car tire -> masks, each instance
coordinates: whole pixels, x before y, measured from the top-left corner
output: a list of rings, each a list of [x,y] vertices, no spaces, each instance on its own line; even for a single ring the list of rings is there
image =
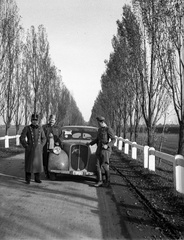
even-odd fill
[[[49,175],[50,180],[55,181],[56,179],[56,173],[50,172]]]

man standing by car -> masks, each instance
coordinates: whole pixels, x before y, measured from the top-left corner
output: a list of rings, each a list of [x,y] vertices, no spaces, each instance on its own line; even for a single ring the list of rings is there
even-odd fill
[[[115,136],[111,128],[106,125],[104,117],[101,116],[96,118],[98,122],[99,127],[97,135],[97,138],[90,142],[88,145],[92,145],[97,144],[96,157],[97,155],[97,165],[98,179],[98,183],[94,185],[97,187],[103,186],[108,187],[110,186],[110,180],[109,161],[112,150],[112,146],[114,145],[116,138],[115,140]]]
[[[43,125],[43,129],[47,140],[45,146],[44,144],[43,155],[43,162],[45,175],[48,179],[49,178],[48,169],[48,165],[49,153],[53,150],[55,146],[60,146],[61,148],[62,133],[61,129],[56,125],[56,116],[54,115],[50,115],[49,120],[49,121],[47,124]]]
[[[30,185],[31,177],[31,173],[34,173],[35,181],[35,182],[40,183],[41,183],[40,177],[40,173],[43,172],[43,164],[42,153],[43,147],[46,141],[45,135],[43,130],[41,126],[38,125],[38,115],[36,114],[32,114],[31,119],[31,125],[25,126],[22,132],[20,137],[20,141],[23,146],[25,149],[25,175],[26,183]]]

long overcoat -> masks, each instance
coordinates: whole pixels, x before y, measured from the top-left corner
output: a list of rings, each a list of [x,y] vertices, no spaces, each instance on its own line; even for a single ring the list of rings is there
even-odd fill
[[[33,127],[35,126],[29,125],[27,126],[25,126],[22,132],[20,137],[20,141],[22,145],[25,149],[25,171],[27,172],[36,173],[43,172],[43,156],[42,158],[43,150],[43,146],[44,146],[46,142],[46,138],[43,130],[41,126]]]

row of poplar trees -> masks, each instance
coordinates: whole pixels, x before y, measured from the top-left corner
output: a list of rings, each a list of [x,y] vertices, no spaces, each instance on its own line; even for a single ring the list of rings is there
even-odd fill
[[[165,117],[171,104],[174,108],[180,128],[179,135],[178,153],[184,154],[184,4],[183,0],[132,0],[132,6],[124,5],[121,20],[117,20],[117,33],[112,40],[113,51],[110,55],[109,60],[105,60],[106,66],[105,71],[101,77],[101,90],[98,95],[92,110],[92,114],[90,120],[91,125],[95,122],[95,118],[99,113],[105,116],[108,123],[115,131],[117,136],[121,136],[125,138],[129,129],[130,139],[137,140],[141,121],[145,124],[146,128],[148,146],[154,146],[154,138],[155,128],[159,120]]]
[[[3,120],[6,127],[5,133],[7,136],[10,127],[13,122],[16,126],[16,133],[19,132],[21,124],[28,124],[30,120],[30,116],[33,112],[38,113],[41,119],[45,119],[47,122],[49,114],[56,114],[58,123],[62,125],[65,124],[80,124],[84,122],[82,115],[79,110],[73,97],[63,83],[60,70],[57,69],[52,61],[49,51],[49,42],[48,42],[46,30],[43,25],[38,26],[38,30],[32,25],[26,32],[21,25],[18,6],[14,0],[0,0],[0,116]]]

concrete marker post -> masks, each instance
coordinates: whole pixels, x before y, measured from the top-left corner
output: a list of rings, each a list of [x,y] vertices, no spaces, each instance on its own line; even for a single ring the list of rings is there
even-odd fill
[[[149,152],[149,146],[144,146],[144,168],[148,168]]]
[[[149,149],[149,162],[148,167],[150,171],[155,171],[155,148],[151,147]]]
[[[137,144],[138,143],[134,142],[132,144],[132,159],[137,159]]]
[[[121,150],[122,150],[123,140],[123,138],[121,137],[119,137],[118,145],[118,149]]]
[[[116,142],[115,140],[114,146],[117,147],[118,142],[118,138],[119,137],[115,136]]]
[[[9,148],[9,138],[7,134],[5,137],[5,148]]]
[[[125,142],[124,153],[128,155],[129,153],[129,140],[127,139],[125,139]]]
[[[19,146],[20,144],[20,135],[16,135],[16,146]]]
[[[184,157],[181,155],[177,155],[175,156],[174,167],[174,184],[176,191],[182,194],[184,194]]]

